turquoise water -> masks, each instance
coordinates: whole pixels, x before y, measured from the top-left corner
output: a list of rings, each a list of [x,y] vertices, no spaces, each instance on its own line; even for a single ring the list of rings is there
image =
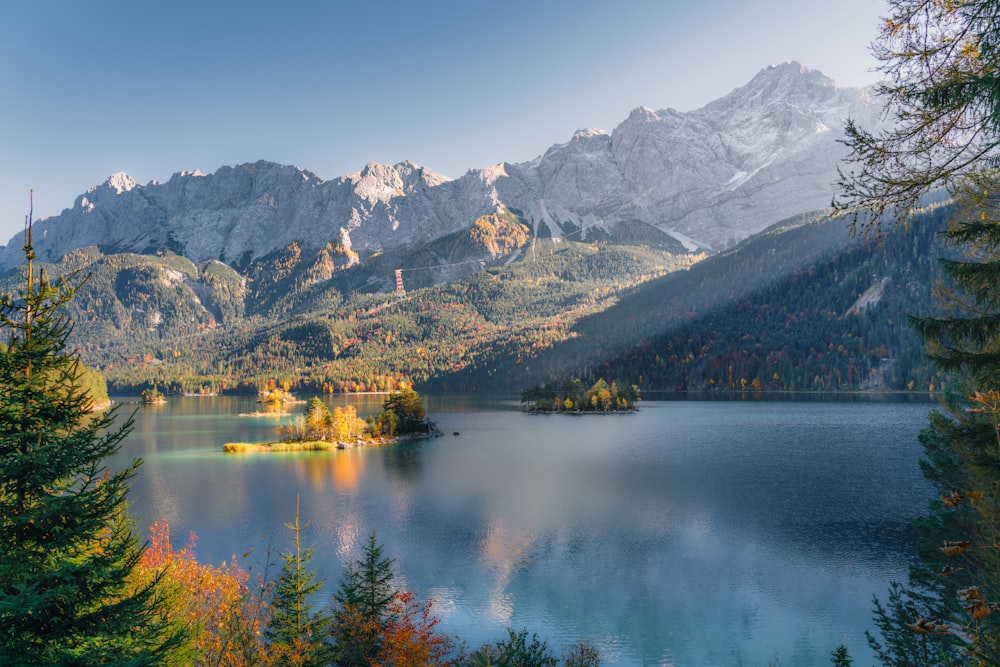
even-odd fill
[[[783,666],[828,665],[831,650],[845,643],[858,665],[872,662],[865,641],[873,595],[884,596],[890,580],[904,580],[913,549],[909,518],[922,511],[931,492],[919,472],[917,435],[932,405],[886,402],[759,402],[645,401],[637,414],[584,417],[523,415],[515,402],[428,397],[427,408],[446,436],[413,444],[336,452],[225,456],[219,451],[223,442],[272,440],[278,420],[237,416],[257,406],[239,398],[173,399],[165,407],[141,407],[119,458],[142,457],[145,461],[131,488],[132,507],[142,527],[156,519],[169,521],[176,544],[196,532],[199,560],[215,562],[255,549],[244,565],[261,570],[261,554],[284,550],[299,494],[302,520],[311,522],[304,539],[316,550],[314,566],[331,590],[372,531],[395,559],[399,584],[432,601],[444,628],[464,638],[471,648],[502,635],[507,626],[539,633],[556,650],[582,637],[598,645],[608,665],[766,665],[777,658]],[[332,399],[331,406],[351,401],[362,416],[378,409],[382,396]]]

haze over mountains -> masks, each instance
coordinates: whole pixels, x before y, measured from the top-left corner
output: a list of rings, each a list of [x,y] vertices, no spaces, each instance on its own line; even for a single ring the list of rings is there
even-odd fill
[[[56,261],[70,250],[95,245],[105,252],[148,252],[167,248],[196,262],[214,258],[241,270],[254,261],[296,243],[307,255],[336,244],[347,267],[386,252],[402,251],[466,230],[481,216],[512,211],[534,237],[653,243],[680,251],[722,250],[785,217],[829,205],[838,161],[846,151],[838,142],[848,116],[867,128],[878,127],[881,108],[865,90],[841,88],[822,74],[791,62],[766,68],[744,86],[698,110],[686,113],[637,107],[614,131],[582,130],[530,162],[473,169],[454,181],[407,161],[393,166],[370,163],[360,172],[326,182],[303,169],[263,161],[218,169],[215,173],[180,172],[165,183],[139,184],[123,173],[84,193],[63,214],[35,223],[35,250],[42,261]],[[0,253],[0,268],[22,264],[22,239],[17,234]]]

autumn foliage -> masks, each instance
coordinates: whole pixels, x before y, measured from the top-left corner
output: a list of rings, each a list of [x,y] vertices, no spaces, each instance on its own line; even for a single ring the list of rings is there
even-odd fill
[[[198,563],[195,553],[196,536],[191,534],[184,548],[173,547],[167,522],[155,522],[150,529],[148,544],[131,583],[138,588],[158,578],[164,591],[166,612],[173,627],[185,630],[189,641],[175,656],[176,664],[221,667],[351,665],[378,667],[455,666],[461,653],[455,640],[437,629],[440,620],[432,614],[432,602],[420,602],[412,592],[390,589],[392,560],[383,558],[373,536],[365,559],[358,562],[341,587],[352,592],[352,599],[346,603],[331,600],[335,621],[322,637],[296,636],[278,630],[276,587],[267,581],[267,566],[261,575],[255,578],[234,559],[215,565]],[[385,608],[367,609],[362,602],[369,591],[364,586],[373,576],[378,583],[375,590],[387,590]],[[317,612],[316,618],[327,618],[326,612]]]
[[[168,523],[156,522],[151,526],[148,545],[134,576],[140,581],[161,575],[168,592],[171,622],[188,626],[190,639],[185,651],[193,665],[218,665],[232,667],[269,664],[267,650],[260,636],[270,617],[267,595],[268,587],[263,581],[252,582],[250,573],[239,565],[234,558],[217,566],[197,562],[195,555],[196,536],[192,533],[185,548],[175,549],[171,544]]]
[[[439,632],[435,629],[440,620],[431,613],[432,601],[422,603],[410,592],[402,591],[397,593],[393,601],[391,619],[386,625],[382,634],[381,651],[377,664],[381,667],[422,667],[428,665],[453,665],[449,658],[455,650],[455,643],[452,638]]]

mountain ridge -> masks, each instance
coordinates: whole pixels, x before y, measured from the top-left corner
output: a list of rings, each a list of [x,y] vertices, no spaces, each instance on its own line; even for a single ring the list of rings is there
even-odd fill
[[[469,228],[480,217],[514,210],[535,236],[589,240],[612,238],[619,225],[646,225],[681,241],[688,250],[721,250],[789,215],[826,206],[831,198],[836,163],[845,150],[835,140],[849,115],[871,126],[878,122],[879,108],[864,89],[841,88],[818,71],[791,62],[762,69],[749,83],[691,113],[638,107],[609,134],[602,130],[579,130],[566,143],[553,145],[533,161],[475,168],[452,180],[407,160],[392,166],[369,162],[361,171],[325,181],[306,169],[264,161],[221,167],[213,173],[177,172],[165,183],[138,184],[124,173],[117,174],[77,198],[72,208],[36,223],[35,248],[40,260],[55,261],[71,250],[92,245],[115,251],[148,252],[167,248],[196,262],[215,259],[242,270],[253,261],[295,243],[310,253],[332,242],[356,254],[361,264],[384,252],[413,247]],[[0,269],[21,263],[19,233],[0,252]]]

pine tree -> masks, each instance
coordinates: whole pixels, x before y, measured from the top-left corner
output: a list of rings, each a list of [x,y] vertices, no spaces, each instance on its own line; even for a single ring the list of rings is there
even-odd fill
[[[386,431],[388,435],[402,434],[425,433],[433,430],[433,425],[426,420],[426,413],[420,396],[411,386],[403,386],[402,390],[392,393],[384,402],[378,420],[387,425]]]
[[[126,491],[139,461],[119,472],[109,472],[103,460],[116,453],[132,426],[131,418],[116,427],[114,411],[91,415],[92,399],[80,383],[81,367],[76,357],[65,350],[70,325],[62,311],[75,292],[74,275],[53,285],[44,271],[34,274],[30,215],[26,229],[26,285],[23,295],[0,295],[0,328],[7,339],[6,351],[0,354],[0,663],[24,665],[84,664],[123,665],[166,664],[181,638],[169,629],[156,579],[137,587],[128,580],[143,553],[127,514]]]
[[[293,549],[282,553],[284,564],[276,585],[272,605],[272,615],[267,634],[271,642],[272,652],[277,658],[278,664],[287,665],[318,665],[327,662],[327,649],[326,642],[331,616],[313,611],[310,600],[322,587],[323,582],[316,580],[315,575],[308,567],[313,555],[313,550],[301,546],[301,533],[308,525],[301,525],[299,518],[299,503],[297,497],[295,522],[284,524],[293,534]]]
[[[1000,209],[994,205],[1000,188],[1000,179],[987,183],[987,172],[979,173],[956,192],[957,212],[945,237],[967,251],[965,259],[943,261],[944,272],[951,278],[947,311],[942,317],[912,319],[912,323],[928,343],[929,356],[942,368],[966,376],[959,386],[965,390],[951,395],[940,411],[931,415],[929,426],[920,435],[925,454],[924,471],[941,498],[932,504],[930,514],[917,523],[921,564],[912,571],[906,612],[890,601],[890,608],[909,631],[922,635],[920,645],[931,648],[923,664],[944,664],[944,656],[1000,666],[1000,613],[1000,567],[1000,429],[1000,391],[1000,290],[995,289],[1000,281]],[[934,621],[933,632],[920,619]],[[899,636],[888,648],[897,649]]]
[[[378,657],[380,648],[380,638],[387,624],[394,618],[393,605],[397,592],[392,583],[394,578],[394,559],[385,557],[374,532],[370,536],[362,558],[356,561],[346,572],[334,597],[338,606],[334,613],[333,634],[338,665],[368,665]]]
[[[831,662],[834,667],[851,667],[853,661],[852,660],[846,647],[842,645],[834,649],[831,655]]]
[[[945,260],[943,267],[950,279],[942,316],[911,320],[927,343],[931,360],[958,377],[955,390],[921,435],[925,453],[924,472],[941,496],[918,523],[920,565],[912,570],[908,586],[893,588],[886,606],[876,601],[875,620],[882,638],[868,637],[882,664],[890,665],[1000,664],[1000,536],[1000,341],[1000,171],[1000,86],[1000,3],[995,0],[893,0],[874,53],[882,59],[886,80],[880,87],[897,122],[877,135],[848,124],[848,143],[852,150],[848,170],[841,173],[841,209],[854,214],[854,219],[879,224],[879,214],[910,219],[922,196],[938,188],[948,188],[956,203],[946,238],[966,253],[963,258]]]

